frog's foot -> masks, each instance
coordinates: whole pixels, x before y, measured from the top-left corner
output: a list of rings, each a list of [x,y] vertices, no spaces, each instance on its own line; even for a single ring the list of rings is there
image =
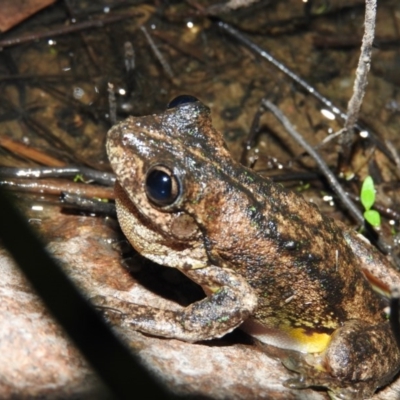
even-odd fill
[[[372,396],[374,392],[366,382],[347,382],[341,381],[337,378],[332,376],[322,367],[322,356],[306,355],[296,351],[287,350],[286,356],[282,361],[283,365],[288,369],[299,374],[298,377],[289,379],[284,382],[284,386],[293,389],[302,389],[311,387],[318,388],[323,388],[327,389],[329,395],[332,400],[360,400],[368,398]]]
[[[291,388],[301,389],[309,387],[328,387],[332,383],[333,379],[328,373],[321,368],[318,369],[316,366],[308,364],[305,358],[309,358],[310,356],[296,351],[286,350],[286,356],[282,360],[283,365],[289,370],[298,373],[297,377],[289,379],[283,383],[284,385]]]

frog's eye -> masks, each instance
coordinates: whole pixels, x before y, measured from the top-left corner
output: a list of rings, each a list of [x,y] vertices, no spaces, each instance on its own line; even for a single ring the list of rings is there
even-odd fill
[[[159,206],[163,206],[172,205],[179,196],[180,186],[177,178],[168,167],[160,165],[156,165],[148,171],[145,182],[145,189],[149,200]]]
[[[170,101],[167,107],[167,109],[169,109],[177,107],[184,104],[200,101],[195,97],[190,95],[181,95],[176,97],[171,101]]]

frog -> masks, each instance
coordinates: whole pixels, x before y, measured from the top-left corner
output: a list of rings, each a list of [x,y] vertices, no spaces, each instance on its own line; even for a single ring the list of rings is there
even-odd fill
[[[196,342],[219,338],[239,327],[256,341],[283,350],[281,361],[295,376],[284,383],[291,388],[324,387],[332,399],[362,399],[370,397],[379,388],[389,383],[400,369],[400,351],[388,320],[386,299],[374,289],[369,278],[377,268],[381,272],[378,278],[386,288],[400,283],[399,275],[385,258],[357,233],[352,231],[320,212],[315,204],[239,163],[231,155],[221,133],[213,127],[210,108],[193,96],[182,95],[171,101],[164,112],[145,116],[131,116],[115,125],[108,132],[106,147],[110,164],[116,175],[115,200],[119,224],[127,239],[142,256],[158,264],[179,270],[204,290],[206,297],[180,310],[159,309],[132,303],[112,297],[100,297],[97,301],[110,323],[154,336]]]

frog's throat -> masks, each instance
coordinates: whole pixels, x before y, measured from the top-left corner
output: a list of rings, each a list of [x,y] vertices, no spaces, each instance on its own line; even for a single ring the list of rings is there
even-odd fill
[[[118,185],[116,185],[116,204],[118,219],[122,230],[129,241],[136,250],[142,255],[152,261],[165,266],[185,270],[202,268],[206,267],[208,258],[204,247],[196,241],[192,243],[188,242],[186,246],[178,247],[175,248],[165,243],[165,238],[156,230],[150,228],[140,220],[139,213],[123,189]]]
[[[244,331],[261,342],[266,344],[285,349],[289,349],[306,353],[319,353],[325,351],[331,340],[331,335],[325,333],[311,332],[302,328],[296,328],[287,326],[275,327],[268,327],[264,326],[252,319],[248,319],[239,327]]]

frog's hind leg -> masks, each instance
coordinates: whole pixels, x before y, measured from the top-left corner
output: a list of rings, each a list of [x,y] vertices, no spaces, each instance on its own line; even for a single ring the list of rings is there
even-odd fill
[[[299,377],[287,381],[285,385],[292,388],[319,387],[327,387],[332,399],[363,399],[371,397],[377,388],[381,387],[388,383],[398,371],[400,366],[400,352],[388,322],[372,325],[362,321],[347,321],[344,326],[336,330],[332,336],[331,342],[323,353],[306,355],[296,352],[287,352],[287,357],[282,361],[288,369],[300,373]]]

